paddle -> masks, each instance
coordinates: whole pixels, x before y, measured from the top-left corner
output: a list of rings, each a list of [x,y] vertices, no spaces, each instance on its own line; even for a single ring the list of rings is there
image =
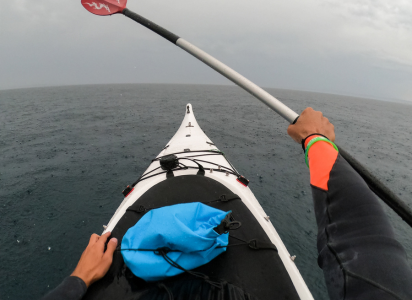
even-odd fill
[[[151,30],[173,43],[200,60],[245,90],[254,96],[280,115],[290,123],[295,123],[299,117],[299,115],[281,102],[258,86],[235,71],[210,55],[185,40],[145,18],[133,12],[126,8],[127,0],[81,0],[82,5],[90,12],[97,15],[109,15],[121,13]],[[407,223],[412,227],[412,212],[410,208],[362,165],[347,152],[342,147],[338,147],[341,154],[348,162],[360,175],[365,181],[373,192],[385,202],[390,207]]]

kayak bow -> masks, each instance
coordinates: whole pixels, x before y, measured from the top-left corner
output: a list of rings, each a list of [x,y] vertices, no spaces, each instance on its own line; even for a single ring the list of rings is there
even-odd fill
[[[199,269],[207,275],[236,284],[260,299],[314,299],[288,251],[267,215],[248,186],[248,181],[241,176],[218,148],[206,135],[197,123],[192,107],[189,103],[185,108],[185,116],[179,129],[166,146],[152,162],[146,171],[130,189],[103,232],[111,231],[113,236],[121,241],[126,231],[135,224],[148,210],[181,203],[200,202],[227,211],[232,211],[234,216],[242,222],[242,228],[235,230],[235,239],[248,241],[250,247],[228,247],[227,251]],[[120,279],[128,276],[121,254],[115,252],[113,266],[104,279],[94,284],[86,295],[86,299],[111,299],[114,295],[118,298],[132,291],[146,288],[145,284]],[[177,158],[173,164],[169,158],[173,156]],[[270,250],[268,245],[274,245]],[[233,199],[242,201],[229,201]],[[232,243],[238,244],[236,240]]]

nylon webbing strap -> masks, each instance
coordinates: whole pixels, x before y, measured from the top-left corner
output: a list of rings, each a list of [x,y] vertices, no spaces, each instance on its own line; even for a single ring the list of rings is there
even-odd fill
[[[248,246],[253,249],[256,250],[265,250],[263,249],[271,250],[275,250],[276,252],[278,251],[276,246],[274,244],[270,243],[268,243],[257,240],[254,239],[254,240],[249,241]]]

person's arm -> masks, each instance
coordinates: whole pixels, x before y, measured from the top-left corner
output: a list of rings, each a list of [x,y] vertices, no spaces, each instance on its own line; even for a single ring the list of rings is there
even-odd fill
[[[310,146],[308,150],[308,160],[310,172],[310,179],[318,228],[318,264],[323,270],[330,299],[412,299],[412,272],[408,263],[406,254],[403,248],[395,238],[392,227],[377,198],[359,175],[352,168],[331,144],[324,141],[318,141]],[[301,115],[295,125],[289,125],[288,132],[297,143],[303,142],[305,150],[312,139],[320,136],[325,136],[331,141],[335,141],[334,127],[321,113],[308,108]],[[311,135],[317,133],[321,135]]]
[[[61,284],[57,286],[57,287],[41,299],[44,300],[55,300],[59,299],[64,300],[78,300],[82,299],[85,294],[87,290],[87,286],[83,280],[77,277],[73,276],[69,276],[64,279]]]
[[[112,233],[108,232],[101,236],[94,234],[91,237],[88,245],[83,253],[77,266],[73,273],[68,277],[57,287],[41,299],[44,300],[78,300],[82,299],[86,292],[88,287],[94,282],[102,278],[108,271],[113,259],[113,254],[117,245],[117,239],[113,238],[107,244],[107,248],[105,252],[106,243],[111,234]]]

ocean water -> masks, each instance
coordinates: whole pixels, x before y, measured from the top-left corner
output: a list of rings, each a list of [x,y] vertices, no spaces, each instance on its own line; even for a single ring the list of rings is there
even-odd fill
[[[317,264],[316,227],[309,184],[309,175],[301,148],[286,135],[287,123],[273,112],[239,88],[230,86],[184,85],[146,85],[99,85],[25,89],[0,91],[0,224],[2,231],[0,235],[0,299],[37,299],[53,288],[72,272],[92,233],[100,233],[122,200],[121,190],[141,175],[154,157],[158,154],[179,127],[184,115],[185,104],[191,103],[200,126],[233,163],[235,167],[251,181],[250,187],[268,214],[291,254],[297,256],[296,263],[316,299],[328,299],[322,273]],[[338,143],[368,167],[403,199],[412,206],[412,105],[316,93],[270,89],[270,93],[298,112],[309,106],[322,111],[335,126]],[[385,208],[394,227],[398,238],[412,261],[412,230],[393,212]]]

